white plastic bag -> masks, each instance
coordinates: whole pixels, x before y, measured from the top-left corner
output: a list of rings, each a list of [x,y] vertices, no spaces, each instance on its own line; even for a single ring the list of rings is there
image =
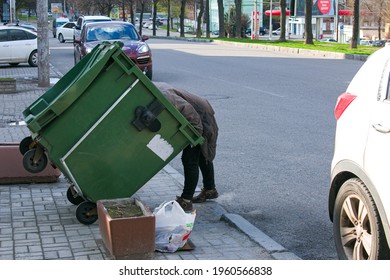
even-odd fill
[[[193,228],[196,215],[196,211],[195,210],[190,213],[186,213],[174,199],[173,201],[165,202],[155,209],[153,213],[155,216],[156,225],[156,229],[155,240],[156,250],[162,252],[174,252],[183,247],[186,243],[191,233]]]

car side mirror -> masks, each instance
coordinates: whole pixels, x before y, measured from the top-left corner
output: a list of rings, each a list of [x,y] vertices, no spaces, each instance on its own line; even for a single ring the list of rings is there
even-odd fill
[[[142,39],[140,40],[145,41],[149,39],[149,37],[145,35],[142,35]]]

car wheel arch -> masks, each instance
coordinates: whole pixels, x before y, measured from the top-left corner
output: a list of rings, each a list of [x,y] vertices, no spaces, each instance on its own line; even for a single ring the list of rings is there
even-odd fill
[[[328,210],[330,219],[333,223],[333,214],[335,203],[336,198],[339,191],[344,182],[352,178],[357,178],[361,180],[365,185],[373,198],[386,236],[387,242],[390,247],[390,226],[389,221],[385,212],[383,204],[377,191],[373,183],[372,182],[360,166],[353,162],[348,160],[340,162],[336,164],[332,171],[332,177],[330,189],[329,193],[328,206]]]

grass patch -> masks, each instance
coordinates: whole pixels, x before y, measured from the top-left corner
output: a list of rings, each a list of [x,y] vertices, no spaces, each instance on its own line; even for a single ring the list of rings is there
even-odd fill
[[[313,50],[317,50],[350,54],[369,55],[378,50],[378,48],[369,46],[359,46],[355,49],[351,49],[349,44],[343,44],[334,42],[330,42],[314,41],[313,45],[304,44],[304,40],[289,40],[285,42],[281,42],[277,40],[257,40],[234,38],[213,38],[214,40],[218,40],[230,42],[245,43],[258,44],[278,46],[292,48],[296,48]]]
[[[13,81],[16,79],[14,78],[4,78],[0,77],[0,81]]]

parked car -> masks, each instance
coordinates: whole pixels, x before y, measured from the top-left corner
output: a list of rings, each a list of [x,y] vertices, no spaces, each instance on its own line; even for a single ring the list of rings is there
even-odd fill
[[[76,40],[74,46],[74,59],[76,64],[93,49],[98,44],[104,41],[121,41],[123,45],[122,49],[127,56],[144,72],[149,79],[152,79],[152,53],[148,45],[145,41],[150,38],[146,36],[141,37],[133,25],[127,22],[115,21],[110,22],[102,22],[88,23],[84,25],[81,33],[80,40]]]
[[[92,22],[105,22],[112,21],[111,18],[110,18],[106,16],[80,16],[77,20],[76,25],[74,29],[74,33],[73,37],[74,41],[75,39],[80,40],[80,38],[81,30],[84,24]]]
[[[372,46],[373,41],[372,40],[368,40],[365,39],[361,40],[360,41],[360,45],[367,46]]]
[[[56,37],[58,38],[59,42],[63,43],[68,40],[72,40],[73,42],[74,28],[77,22],[68,22],[63,25],[57,28],[56,33]]]
[[[264,35],[268,33],[268,30],[266,28],[262,27],[259,28],[259,33],[260,35]],[[251,28],[247,28],[246,31],[246,35],[251,36]]]
[[[385,46],[386,40],[377,40],[373,42],[372,45],[372,46],[377,47],[381,47]]]
[[[384,47],[371,55],[355,76],[344,93],[339,96],[334,111],[337,122],[334,153],[331,168],[331,180],[329,198],[329,212],[333,225],[333,230],[337,253],[340,259],[388,259],[390,255],[390,220],[390,180],[388,176],[390,161],[390,151],[388,147],[390,143],[390,84],[389,80],[390,66],[390,47]]]
[[[323,42],[336,42],[338,41],[332,38],[324,38],[320,40]]]
[[[280,31],[280,27],[277,29],[272,31],[272,34],[275,35],[280,35],[281,29]]]
[[[0,63],[8,63],[13,66],[16,66],[21,63],[28,63],[31,67],[36,67],[38,62],[37,57],[37,34],[34,32],[27,29],[15,26],[0,26]]]
[[[55,18],[52,23],[52,29],[53,37],[56,38],[57,30],[57,28],[63,25],[68,22],[69,22],[69,19],[64,17],[58,17],[60,18]]]
[[[184,33],[189,33],[193,31],[192,29],[193,28],[189,26],[185,26],[184,29]],[[181,30],[179,26],[177,30],[178,32],[182,32],[179,30]]]

